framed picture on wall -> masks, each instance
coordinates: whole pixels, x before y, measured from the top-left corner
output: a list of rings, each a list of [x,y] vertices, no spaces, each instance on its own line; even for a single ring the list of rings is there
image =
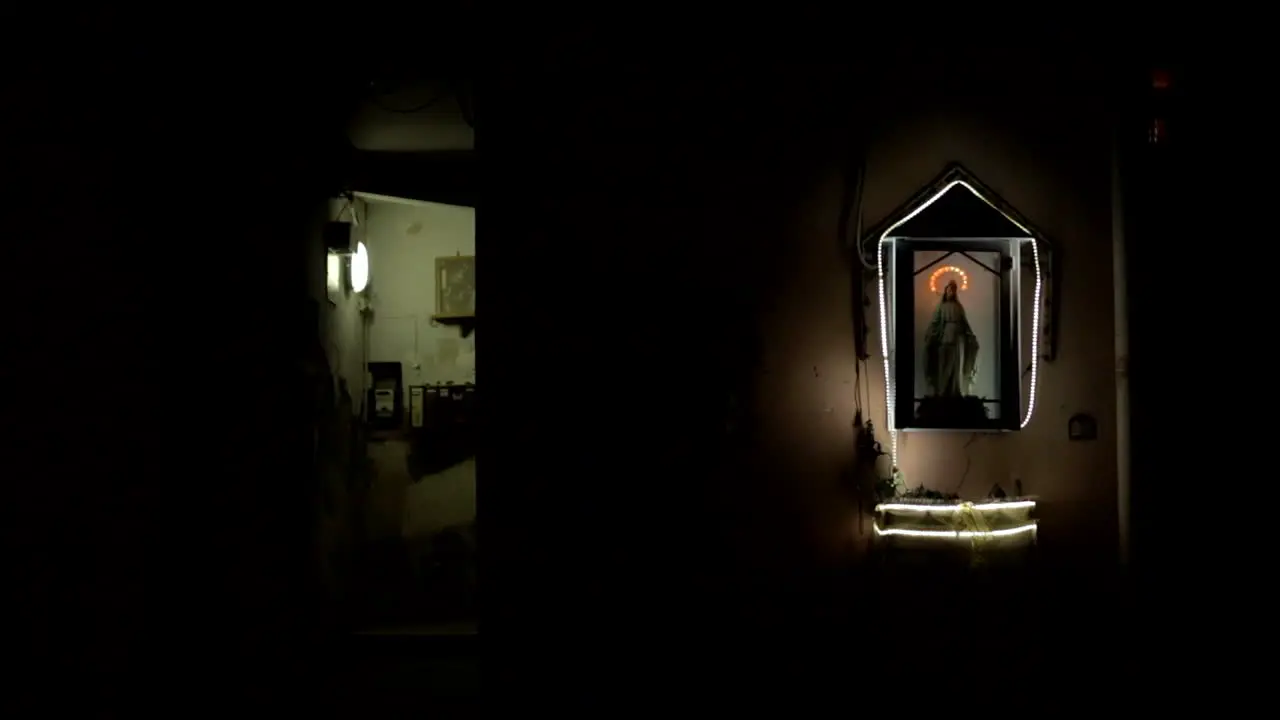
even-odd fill
[[[435,260],[436,306],[434,320],[451,320],[473,318],[475,314],[475,256],[460,256],[439,257]]]

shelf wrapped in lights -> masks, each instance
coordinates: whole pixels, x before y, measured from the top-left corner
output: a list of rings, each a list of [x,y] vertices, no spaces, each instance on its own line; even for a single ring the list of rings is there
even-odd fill
[[[876,518],[873,527],[877,543],[888,547],[905,548],[966,548],[979,551],[1028,548],[1036,543],[1037,524],[1032,515],[1037,503],[1030,497],[972,502],[944,502],[911,500],[891,501],[878,504],[875,509]]]

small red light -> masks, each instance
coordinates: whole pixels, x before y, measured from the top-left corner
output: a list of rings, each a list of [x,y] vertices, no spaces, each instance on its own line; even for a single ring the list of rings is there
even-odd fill
[[[1163,69],[1155,69],[1152,73],[1152,87],[1156,89],[1168,89],[1171,85],[1171,78],[1169,72]]]

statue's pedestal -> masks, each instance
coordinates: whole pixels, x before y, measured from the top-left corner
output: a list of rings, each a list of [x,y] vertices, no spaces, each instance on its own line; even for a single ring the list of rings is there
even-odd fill
[[[876,506],[874,532],[877,548],[882,550],[951,555],[972,560],[1016,560],[1036,544],[1037,523],[1032,517],[1036,502],[1028,497],[1008,500],[936,503],[909,500],[882,503]]]
[[[975,396],[940,396],[922,398],[915,412],[916,418],[922,423],[934,425],[949,425],[957,427],[981,426],[989,421],[989,413],[983,400]]]

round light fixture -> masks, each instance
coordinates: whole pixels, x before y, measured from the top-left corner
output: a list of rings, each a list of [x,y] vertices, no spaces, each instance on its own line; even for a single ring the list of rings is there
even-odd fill
[[[352,290],[355,292],[361,292],[368,286],[369,266],[367,250],[363,242],[358,242],[356,252],[352,255],[350,263],[350,273]]]

